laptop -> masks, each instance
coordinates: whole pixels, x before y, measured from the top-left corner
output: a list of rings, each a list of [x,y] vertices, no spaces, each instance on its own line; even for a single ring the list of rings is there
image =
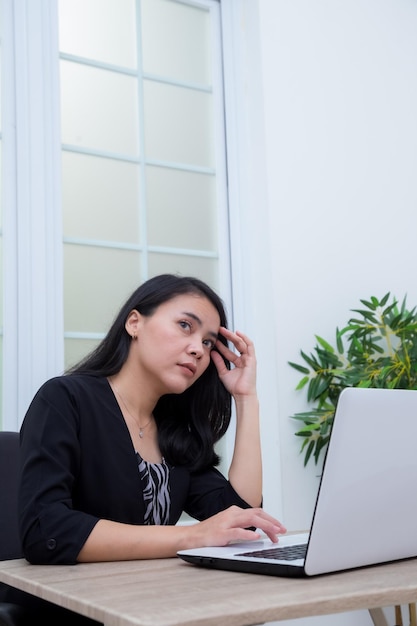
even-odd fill
[[[274,544],[267,538],[253,542],[235,543],[223,547],[182,550],[177,553],[181,559],[199,566],[219,569],[289,577],[312,576],[417,557],[417,390],[346,388],[340,394],[325,459],[311,525],[309,532],[281,535],[278,544]]]

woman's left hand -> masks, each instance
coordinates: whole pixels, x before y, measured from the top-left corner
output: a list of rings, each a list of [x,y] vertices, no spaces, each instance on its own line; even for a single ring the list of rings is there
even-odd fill
[[[245,335],[239,331],[233,332],[221,326],[219,332],[235,347],[236,351],[231,350],[220,341],[216,341],[216,350],[211,351],[211,357],[217,369],[220,379],[228,391],[235,397],[256,394],[256,358],[254,346],[251,340]],[[221,355],[232,364],[231,370],[227,368]]]

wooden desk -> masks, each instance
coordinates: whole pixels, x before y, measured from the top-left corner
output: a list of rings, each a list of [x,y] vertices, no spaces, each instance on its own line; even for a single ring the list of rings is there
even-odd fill
[[[160,560],[83,564],[72,566],[33,566],[22,560],[0,562],[0,581],[95,619],[109,626],[244,626],[280,620],[411,603],[417,601],[417,559],[307,579],[291,579],[200,569],[175,558]]]

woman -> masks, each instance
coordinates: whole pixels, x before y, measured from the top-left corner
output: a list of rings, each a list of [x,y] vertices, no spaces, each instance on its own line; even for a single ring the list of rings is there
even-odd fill
[[[27,412],[21,430],[22,469],[20,495],[20,528],[24,555],[31,563],[48,564],[172,557],[179,549],[212,545],[224,545],[232,541],[259,538],[258,529],[264,531],[274,543],[285,528],[261,509],[262,479],[255,355],[253,344],[244,334],[227,330],[226,316],[220,299],[206,284],[195,278],[161,275],[146,282],[136,290],[121,309],[107,335],[94,351],[65,375],[48,380],[36,394]],[[228,429],[232,396],[236,407],[236,431],[234,452],[227,480],[215,467],[219,460],[213,447]],[[191,525],[175,525],[183,511],[201,522]]]

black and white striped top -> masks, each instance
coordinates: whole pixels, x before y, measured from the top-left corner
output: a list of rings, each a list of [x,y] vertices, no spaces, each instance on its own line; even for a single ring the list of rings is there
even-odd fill
[[[145,507],[144,524],[149,525],[165,525],[169,524],[170,506],[169,469],[164,459],[159,463],[150,463],[142,459],[138,452],[136,452],[137,456],[140,476],[142,482]]]

